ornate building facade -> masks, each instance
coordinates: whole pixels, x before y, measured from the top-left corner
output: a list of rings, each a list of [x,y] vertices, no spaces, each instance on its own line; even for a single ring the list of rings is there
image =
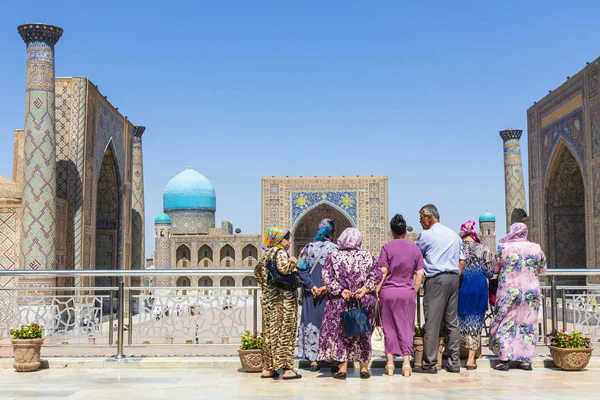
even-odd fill
[[[520,222],[523,218],[527,216],[526,207],[524,179],[520,143],[520,139],[522,134],[522,130],[512,129],[507,129],[499,132],[504,144],[505,199],[506,219],[506,229],[508,233],[510,226],[515,222]]]
[[[543,98],[527,111],[528,124],[530,223],[532,239],[540,243],[547,254],[549,268],[595,268],[600,260],[600,120],[599,71],[600,59],[596,59],[574,75],[559,87]]]
[[[134,213],[143,220],[143,181],[141,158],[136,168],[142,178],[137,180],[137,190],[132,186],[134,132],[137,128],[114,108],[91,81],[85,78],[54,78],[54,47],[63,32],[61,28],[40,24],[21,25],[18,30],[26,45],[27,63],[25,107],[25,130],[15,130],[12,179],[0,178],[0,268],[42,270],[65,269],[129,269],[132,264],[132,237],[143,237],[143,224],[132,228],[132,220]],[[87,285],[91,283],[69,278],[57,281],[53,278],[18,280],[4,277],[0,286],[28,285],[37,287]],[[132,192],[138,190],[142,196],[132,205]],[[98,279],[96,284],[105,285],[110,281]]]
[[[321,219],[329,217],[335,219],[338,236],[346,227],[356,227],[363,233],[363,244],[362,248],[378,255],[382,245],[390,240],[388,225],[388,177],[349,177],[279,178],[262,178],[262,231],[271,226],[278,226],[288,229],[292,232],[292,242],[291,250],[294,255],[313,239],[318,223]]]

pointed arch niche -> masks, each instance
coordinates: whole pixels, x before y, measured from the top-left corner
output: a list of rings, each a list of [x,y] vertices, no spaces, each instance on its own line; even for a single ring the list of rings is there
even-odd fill
[[[586,268],[586,231],[585,208],[585,187],[581,168],[572,151],[565,142],[561,141],[557,146],[552,159],[546,185],[546,234],[547,242],[545,247],[547,252],[548,264],[549,268]],[[585,284],[585,277],[560,277],[561,284]]]

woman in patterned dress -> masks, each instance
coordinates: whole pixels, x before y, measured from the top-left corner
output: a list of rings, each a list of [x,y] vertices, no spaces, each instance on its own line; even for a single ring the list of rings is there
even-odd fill
[[[311,361],[311,371],[315,372],[319,370],[317,359],[319,347],[319,332],[323,318],[327,289],[322,280],[322,267],[330,254],[339,250],[338,246],[332,242],[335,232],[334,220],[325,219],[320,222],[315,239],[301,250],[298,262],[299,275],[303,286],[302,307],[299,331],[298,350],[298,356]],[[334,371],[338,367],[333,367]]]
[[[475,358],[476,350],[480,347],[481,339],[481,332],[484,325],[485,315],[488,309],[488,281],[493,275],[493,254],[488,247],[480,243],[480,239],[475,229],[475,223],[472,219],[461,225],[459,234],[463,240],[463,250],[466,258],[464,268],[461,275],[461,281],[459,289],[458,309],[459,327],[461,338],[461,346],[469,350],[466,365],[467,370],[473,370],[477,368]]]
[[[346,379],[347,363],[358,361],[360,365],[360,377],[367,380],[370,376],[368,369],[368,362],[371,356],[371,332],[350,337],[346,335],[340,314],[347,309],[348,301],[353,300],[360,300],[361,306],[367,309],[372,327],[376,301],[375,290],[382,278],[382,273],[375,259],[371,253],[361,250],[362,238],[360,231],[355,228],[347,228],[340,236],[338,240],[339,251],[330,255],[322,268],[322,278],[327,288],[327,298],[320,335],[318,359],[339,365],[339,371],[332,376],[337,379]]]
[[[261,304],[262,308],[263,342],[262,352],[263,356],[263,371],[260,378],[276,378],[280,375],[275,371],[283,369],[283,380],[298,379],[303,377],[293,370],[294,345],[296,336],[298,299],[297,290],[281,288],[268,279],[267,262],[274,262],[279,273],[283,275],[289,275],[297,272],[296,258],[288,255],[287,251],[290,244],[290,232],[276,227],[269,227],[265,235],[262,248],[266,251],[259,263],[255,267],[254,274],[262,290]]]
[[[546,272],[546,258],[539,245],[527,240],[528,231],[526,225],[522,223],[513,223],[510,228],[510,232],[501,239],[493,264],[495,273],[499,273],[497,296],[494,316],[490,325],[490,347],[501,360],[493,369],[507,371],[509,367],[509,361],[520,361],[519,369],[532,370],[531,364],[534,357],[537,338],[536,329],[540,304],[540,288],[538,275]]]

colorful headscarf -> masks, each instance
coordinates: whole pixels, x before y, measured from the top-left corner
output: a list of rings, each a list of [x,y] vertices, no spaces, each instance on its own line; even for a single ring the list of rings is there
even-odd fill
[[[461,225],[459,234],[461,238],[468,236],[472,237],[477,243],[481,243],[480,239],[476,230],[475,229],[475,221],[472,220],[471,219]]]
[[[281,242],[286,235],[290,232],[277,227],[269,227],[266,232],[262,244],[262,248],[266,251],[273,247],[282,248]]]
[[[527,225],[523,223],[518,222],[514,223],[510,226],[510,232],[505,236],[499,240],[500,243],[504,243],[516,241],[527,241],[528,231]]]
[[[362,245],[362,236],[360,230],[356,228],[346,228],[342,233],[338,239],[337,242],[340,250],[360,250],[360,246]]]
[[[335,233],[335,225],[332,219],[327,218],[323,220],[319,223],[318,230],[314,240],[317,241],[325,241],[327,240],[332,241]]]

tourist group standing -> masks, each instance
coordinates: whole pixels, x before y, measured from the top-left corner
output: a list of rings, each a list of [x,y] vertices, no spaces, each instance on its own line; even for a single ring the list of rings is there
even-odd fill
[[[459,347],[468,349],[467,370],[477,369],[475,354],[481,344],[481,334],[488,309],[488,282],[494,274],[498,275],[497,299],[490,327],[490,347],[501,361],[494,369],[505,371],[509,369],[509,361],[517,361],[520,369],[531,370],[536,341],[536,325],[540,299],[539,274],[546,270],[545,258],[540,246],[527,240],[527,227],[521,223],[513,224],[508,234],[501,240],[496,253],[481,243],[472,219],[461,225],[459,233],[441,224],[439,212],[434,205],[429,204],[419,209],[420,222],[424,230],[414,244],[406,239],[407,225],[402,215],[396,214],[389,223],[394,240],[384,245],[377,261],[370,252],[361,249],[362,235],[357,228],[347,228],[336,238],[335,222],[331,219],[320,221],[314,240],[301,250],[298,259],[289,255],[290,232],[273,226],[267,230],[263,243],[264,254],[255,269],[255,275],[262,290],[261,302],[263,315],[263,371],[260,378],[280,378],[287,380],[302,378],[293,368],[294,351],[297,337],[299,357],[311,362],[310,371],[320,371],[319,361],[331,364],[332,376],[337,379],[346,380],[348,362],[359,362],[361,379],[370,379],[368,364],[372,354],[371,333],[378,301],[386,356],[385,374],[394,375],[394,357],[402,357],[402,376],[409,376],[413,373],[437,374],[439,340],[443,337],[448,354],[447,372],[460,373]],[[425,316],[423,362],[412,370],[410,363],[413,347],[417,295],[424,280],[423,306]],[[302,311],[298,328],[298,281],[300,285]]]

